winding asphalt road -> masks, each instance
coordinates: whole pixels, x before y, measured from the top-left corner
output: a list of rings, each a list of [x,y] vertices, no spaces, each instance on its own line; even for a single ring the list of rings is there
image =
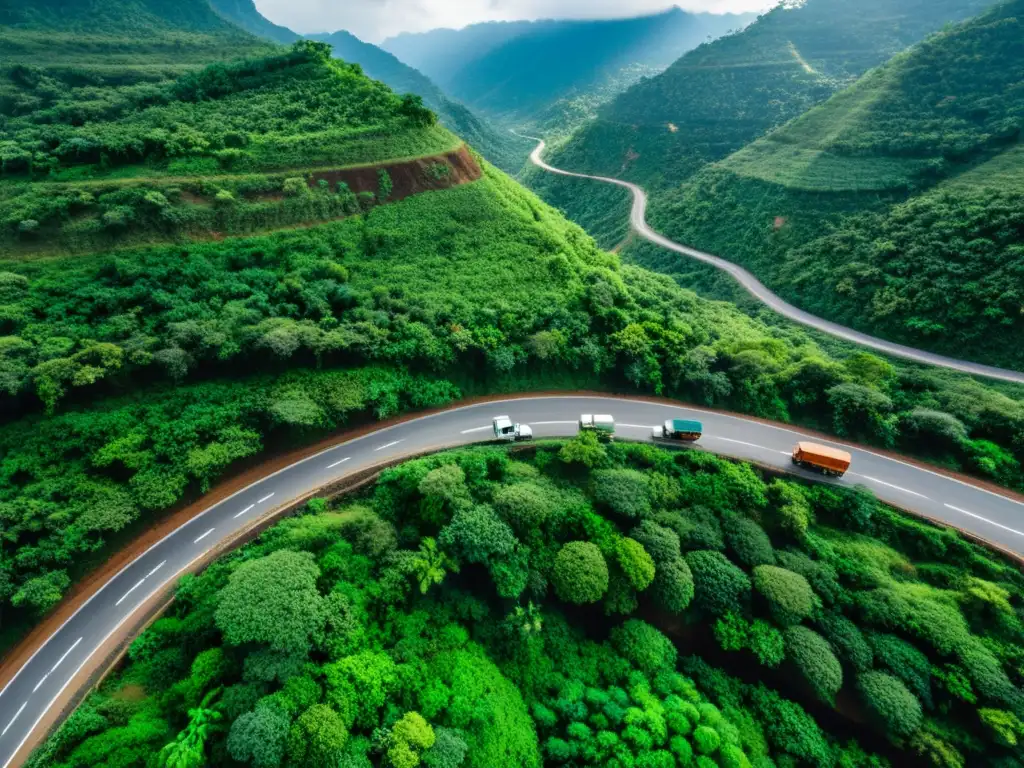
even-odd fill
[[[801,324],[822,331],[831,335],[893,356],[985,377],[1024,384],[1024,373],[947,357],[877,338],[818,317],[789,304],[771,291],[752,274],[738,265],[716,256],[672,241],[652,229],[646,222],[647,195],[641,187],[633,183],[614,178],[571,172],[549,165],[541,157],[545,149],[545,142],[539,138],[515,134],[539,142],[529,157],[532,163],[542,169],[558,175],[593,180],[624,187],[632,192],[633,200],[630,219],[631,228],[639,235],[649,241],[670,250],[711,265],[729,274],[753,296],[778,313]]]
[[[252,522],[346,476],[396,458],[410,457],[430,450],[491,440],[491,418],[500,413],[532,426],[536,437],[572,436],[577,430],[577,419],[581,413],[609,413],[616,419],[618,436],[632,440],[651,440],[651,428],[669,418],[694,418],[703,421],[705,433],[695,448],[776,467],[810,478],[847,487],[865,485],[881,499],[972,532],[1017,553],[1024,554],[1024,503],[898,460],[831,441],[821,441],[848,449],[853,457],[851,470],[843,479],[829,480],[793,467],[789,453],[801,434],[785,427],[697,409],[615,397],[579,396],[530,396],[466,406],[413,419],[346,441],[269,475],[206,510],[151,547],[112,578],[38,649],[0,694],[0,767],[9,767],[42,718],[94,654],[143,603],[173,582],[189,565]]]

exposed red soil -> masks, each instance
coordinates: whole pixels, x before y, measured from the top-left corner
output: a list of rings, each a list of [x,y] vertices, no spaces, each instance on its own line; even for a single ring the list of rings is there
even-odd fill
[[[199,499],[173,509],[146,531],[93,572],[76,583],[57,607],[0,660],[0,689],[4,686],[28,660],[38,647],[113,576],[141,553],[204,510],[267,475],[342,442],[411,419],[479,403],[540,396],[608,396],[615,393],[591,391],[549,391],[482,396],[459,401],[448,407],[405,414],[382,422],[373,422],[357,428],[338,432],[311,445],[270,456],[231,475]],[[981,480],[950,471],[886,450],[844,441],[855,447],[904,462],[1016,500],[1024,504],[1024,495]],[[167,595],[155,596],[148,614],[139,622],[127,622],[118,636],[111,637],[107,644],[111,648],[125,648],[127,640],[139,633],[169,602]],[[41,735],[60,720],[58,713],[66,714],[71,710],[67,702],[80,691],[80,687],[69,686],[64,706],[55,706],[19,756],[24,759],[41,739]],[[780,426],[808,437],[835,441],[833,436],[800,427],[718,409],[692,406],[708,412],[735,416],[773,426]],[[93,686],[121,655],[98,653],[93,657],[98,661],[83,668],[79,679]],[[1024,558],[962,529],[957,529],[968,539],[1012,560],[1024,569]],[[690,404],[667,398],[621,393],[630,399],[677,406]],[[257,529],[261,530],[294,507],[290,505],[262,519]],[[255,528],[245,537],[241,536],[209,553],[214,557],[255,534]],[[942,521],[931,520],[941,527],[956,527]],[[779,467],[766,467],[770,472],[779,473]],[[930,519],[918,513],[904,510],[909,514]]]

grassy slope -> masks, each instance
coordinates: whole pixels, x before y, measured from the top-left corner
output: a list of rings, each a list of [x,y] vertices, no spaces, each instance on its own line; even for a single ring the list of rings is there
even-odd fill
[[[600,110],[598,118],[581,129],[548,157],[554,164],[568,169],[622,177],[638,182],[655,194],[682,182],[708,163],[717,161],[825,100],[856,77],[951,21],[965,18],[990,4],[988,0],[897,0],[882,0],[853,4],[840,0],[811,0],[795,8],[777,7],[739,33],[719,39],[691,51],[658,76],[634,86]],[[531,170],[527,183],[548,200],[556,196],[567,181]],[[566,208],[570,215],[589,229],[597,211],[584,198]]]
[[[119,758],[119,765],[138,765],[182,732],[193,736],[167,748],[223,765],[252,753],[288,755],[283,765],[383,766],[368,738],[412,709],[424,717],[423,765],[447,768],[489,768],[504,759],[520,768],[590,765],[684,767],[700,751],[699,768],[811,765],[821,768],[968,765],[995,768],[1016,764],[1022,681],[1024,578],[1011,563],[959,537],[849,491],[764,477],[755,468],[693,451],[668,451],[647,445],[546,442],[524,448],[482,447],[442,453],[390,468],[373,488],[330,507],[320,499],[184,584],[173,607],[134,644],[127,660],[29,764],[68,768]],[[220,715],[221,727],[196,733],[196,720]]]
[[[652,222],[670,236],[732,258],[756,271],[777,291],[804,308],[858,328],[921,347],[1004,366],[1024,368],[1024,358],[1018,340],[1023,329],[1024,255],[1019,246],[1024,229],[1024,191],[1019,136],[1024,120],[1024,56],[1019,45],[1024,4],[1011,1],[974,21],[927,41],[790,124],[702,172],[680,188],[657,197],[651,211]]]

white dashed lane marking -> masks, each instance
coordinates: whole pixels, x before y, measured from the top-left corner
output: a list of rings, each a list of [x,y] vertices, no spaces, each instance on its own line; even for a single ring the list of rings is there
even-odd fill
[[[42,685],[45,681],[60,665],[75,648],[82,642],[83,638],[81,636],[60,658],[36,685],[33,689],[34,694]]]
[[[741,445],[779,454],[784,455],[791,455],[789,452],[772,449],[759,445],[743,441],[712,435],[703,435],[703,438],[708,438]]]
[[[536,422],[530,422],[530,424],[535,426],[544,425],[554,425],[573,424],[577,424],[577,421],[538,421]]]
[[[461,434],[468,434],[487,430],[493,428],[489,425],[463,430],[462,429]]]
[[[332,469],[349,460],[352,457],[346,457],[327,466],[328,469]]]
[[[144,583],[145,577],[141,579],[123,595],[116,601],[115,606],[119,606],[126,598],[140,586]]]
[[[0,736],[6,735],[6,733],[14,723],[20,715],[27,705],[27,702],[24,702],[0,734]]]
[[[215,528],[211,528],[205,532],[196,539],[194,540],[194,544],[199,542],[214,532]]]
[[[264,502],[268,500],[274,496],[275,495],[273,492],[259,499],[256,503],[259,504]]]
[[[398,440],[378,447],[373,450],[380,451],[394,446],[402,442],[402,440]]]
[[[866,480],[910,494],[923,499],[928,499],[928,497],[922,494],[875,478],[870,476],[860,475],[862,477]]]
[[[254,508],[255,504],[251,504],[238,513],[233,516],[233,518],[237,518],[245,514]]]
[[[1024,536],[1024,531],[1017,530],[986,518],[964,509],[946,503],[944,506],[957,512],[961,513],[1017,535]]]
[[[628,428],[632,428],[648,430],[653,430],[655,426],[651,425],[642,425],[621,423],[616,426]]]

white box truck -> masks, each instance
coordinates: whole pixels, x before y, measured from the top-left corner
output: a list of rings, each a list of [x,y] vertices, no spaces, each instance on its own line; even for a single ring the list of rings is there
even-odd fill
[[[513,423],[507,415],[503,415],[494,417],[492,422],[494,437],[497,439],[512,442],[532,439],[533,435],[532,430],[528,425]]]

